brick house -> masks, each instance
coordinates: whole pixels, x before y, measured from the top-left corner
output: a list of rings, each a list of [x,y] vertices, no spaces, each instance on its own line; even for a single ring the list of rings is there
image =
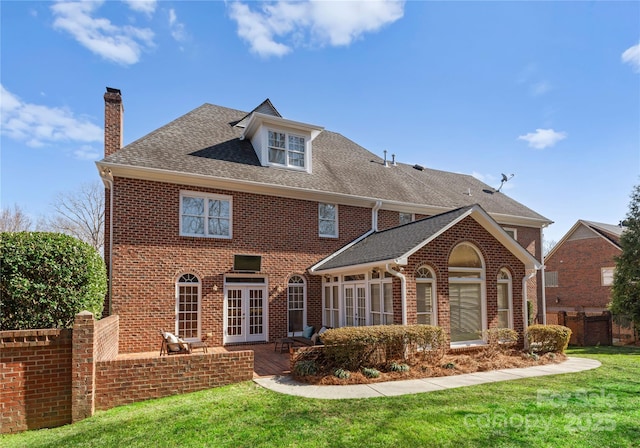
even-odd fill
[[[562,239],[555,245],[545,259],[545,275],[546,309],[550,314],[562,311],[570,312],[581,311],[587,313],[599,313],[606,310],[611,298],[611,288],[615,265],[615,257],[621,254],[620,240],[624,227],[582,220],[578,220]]]
[[[490,327],[508,326],[522,332],[527,318],[526,299],[532,300],[542,311],[541,252],[542,229],[551,221],[472,177],[383,159],[341,135],[319,126],[283,118],[268,99],[249,113],[208,103],[122,148],[122,100],[120,90],[107,88],[105,99],[105,158],[96,164],[106,187],[106,226],[105,257],[109,269],[110,287],[105,313],[120,315],[120,352],[155,350],[159,345],[158,329],[170,329],[190,340],[211,332],[214,345],[271,341],[307,327],[415,323],[432,323],[446,328],[452,344],[482,343],[477,332]]]

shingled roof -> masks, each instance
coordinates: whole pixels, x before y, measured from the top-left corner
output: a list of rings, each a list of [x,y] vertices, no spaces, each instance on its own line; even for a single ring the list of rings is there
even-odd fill
[[[476,204],[471,206],[462,207],[451,211],[381,231],[373,232],[367,234],[313,266],[310,270],[320,273],[331,270],[353,266],[371,265],[377,263],[385,263],[406,264],[406,258],[434,239],[447,229],[453,226],[468,216],[473,217],[526,264],[531,267],[539,267],[539,262],[532,257],[526,250],[505,233],[499,225],[484,211],[480,205]]]
[[[209,104],[204,104],[170,123],[137,140],[98,162],[98,166],[104,168],[127,168],[129,175],[134,170],[172,173],[258,185],[271,186],[275,188],[332,194],[345,198],[369,198],[373,201],[380,200],[406,209],[428,207],[440,212],[477,203],[494,216],[501,215],[503,221],[509,221],[509,217],[522,218],[537,225],[550,224],[550,220],[471,176],[425,168],[421,170],[415,169],[412,164],[399,163],[395,166],[384,167],[382,159],[340,134],[324,130],[313,140],[312,173],[261,166],[250,141],[239,139],[244,129],[236,125],[247,116],[246,112]],[[270,102],[261,104],[277,112]]]

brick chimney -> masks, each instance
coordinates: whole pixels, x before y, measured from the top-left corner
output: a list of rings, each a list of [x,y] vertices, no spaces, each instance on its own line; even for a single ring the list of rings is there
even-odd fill
[[[107,157],[122,148],[123,138],[123,115],[124,111],[122,103],[121,91],[118,89],[107,87],[104,95],[105,107],[104,147],[104,156]]]

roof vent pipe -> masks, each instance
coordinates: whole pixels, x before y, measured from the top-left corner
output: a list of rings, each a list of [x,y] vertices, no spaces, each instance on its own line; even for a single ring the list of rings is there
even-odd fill
[[[396,155],[394,154],[392,154],[392,166],[397,166],[397,164],[395,160]]]
[[[384,155],[384,161],[383,165],[384,167],[388,167],[389,166],[387,160],[387,150],[385,150],[383,151]]]

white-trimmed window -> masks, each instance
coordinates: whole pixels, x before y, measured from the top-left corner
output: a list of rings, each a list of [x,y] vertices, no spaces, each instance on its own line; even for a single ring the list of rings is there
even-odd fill
[[[517,240],[517,229],[515,228],[508,228],[506,227],[502,229],[515,240]]]
[[[437,325],[437,309],[435,289],[435,276],[432,270],[426,266],[422,266],[416,269],[416,295],[417,317],[417,324]]]
[[[414,221],[416,216],[412,213],[408,213],[400,212],[399,215],[399,224],[401,225],[409,223]]]
[[[338,209],[336,204],[319,203],[319,236],[324,237],[332,237],[334,238],[338,236],[338,223],[337,219],[338,215]]]
[[[613,285],[615,267],[604,267],[602,268],[601,269],[601,285],[604,286],[609,286]]]
[[[304,278],[298,275],[294,275],[289,278],[288,285],[288,325],[289,333],[302,332],[306,324],[306,314],[305,310],[306,296],[306,286]]]
[[[175,331],[177,335],[186,340],[194,340],[200,338],[200,307],[201,285],[199,278],[195,274],[188,273],[179,277],[176,283],[176,324]]]
[[[305,168],[305,137],[278,131],[268,130],[268,155],[269,163],[284,166],[298,168]]]
[[[469,243],[461,243],[452,250],[449,260],[449,287],[451,342],[479,342],[482,336],[482,331],[486,330],[486,305],[484,297],[484,288],[485,270],[483,261],[477,249]]]
[[[324,294],[324,307],[323,323],[326,327],[339,328],[339,285],[331,283],[331,278],[325,279]]]
[[[180,195],[180,235],[185,236],[194,236],[224,238],[232,238],[232,197],[228,196],[222,195],[183,191]]]
[[[510,272],[506,269],[501,269],[498,275],[497,282],[497,299],[498,321],[498,328],[513,328],[512,309],[512,282]]]
[[[392,279],[384,278],[377,270],[372,272],[370,276],[371,280],[370,286],[370,319],[371,325],[389,325],[393,324],[393,290]]]

